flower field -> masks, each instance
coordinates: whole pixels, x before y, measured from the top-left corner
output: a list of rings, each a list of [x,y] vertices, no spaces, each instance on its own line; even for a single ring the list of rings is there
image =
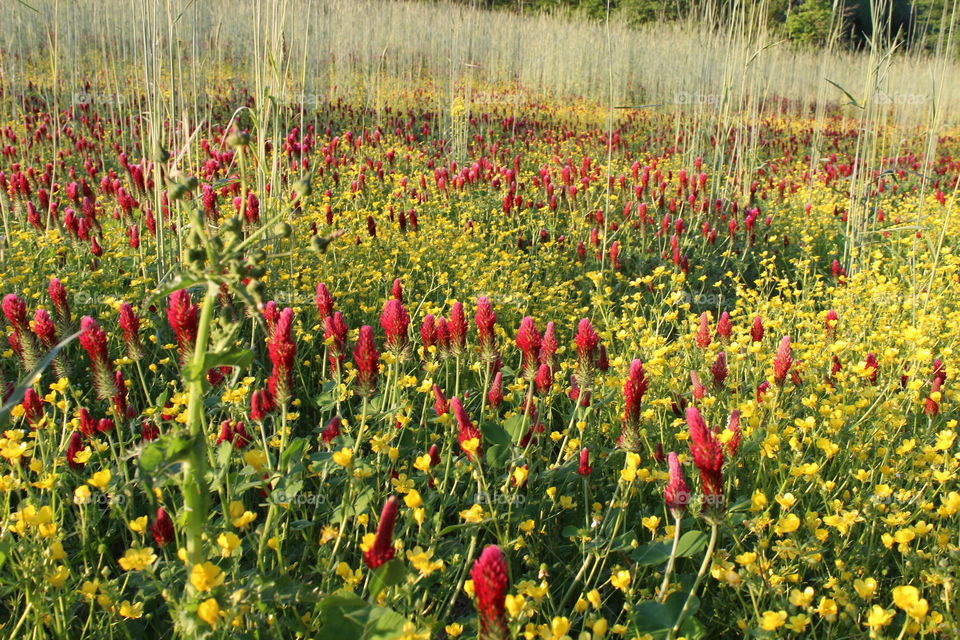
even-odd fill
[[[0,358],[0,635],[12,638],[529,638],[952,638],[960,634],[960,449],[954,382],[960,374],[960,256],[956,252],[960,138],[949,126],[936,133],[892,117],[869,121],[838,105],[814,113],[786,99],[754,115],[705,114],[702,110],[612,109],[587,97],[559,98],[496,83],[449,97],[433,82],[391,84],[381,105],[340,98],[307,105],[257,98],[256,87],[229,82],[189,118],[160,120],[130,106],[161,98],[127,94],[124,109],[99,98],[114,91],[91,73],[78,102],[52,100],[46,75],[19,96],[6,91],[0,130],[0,289],[6,344]]]

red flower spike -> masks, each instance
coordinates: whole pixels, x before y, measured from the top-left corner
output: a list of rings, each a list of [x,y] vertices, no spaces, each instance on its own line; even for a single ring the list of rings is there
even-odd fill
[[[69,439],[66,451],[66,459],[71,469],[78,470],[83,468],[85,463],[76,461],[76,454],[81,451],[84,446],[81,432],[73,432]]]
[[[140,325],[140,320],[133,308],[129,303],[123,302],[120,307],[119,325],[123,333],[123,337],[126,349],[126,356],[132,360],[139,360],[144,356],[143,352],[142,343],[139,335]]]
[[[385,333],[386,341],[386,350],[399,359],[404,359],[409,343],[408,332],[409,322],[409,316],[402,302],[395,298],[386,302],[380,320],[380,324]]]
[[[268,389],[275,402],[282,406],[287,404],[291,400],[293,388],[293,378],[294,362],[297,350],[292,335],[292,327],[294,315],[292,309],[286,308],[280,314],[268,347],[268,354],[273,366],[272,374],[268,380]]]
[[[496,320],[496,315],[492,308],[488,297],[483,296],[477,299],[477,309],[475,317],[475,322],[477,327],[482,359],[487,362],[494,360],[497,356],[494,331]]]
[[[704,312],[700,318],[698,331],[695,337],[695,341],[698,347],[705,350],[711,343],[711,333],[708,313]]]
[[[357,373],[355,383],[359,392],[362,396],[369,397],[373,395],[377,389],[380,356],[376,346],[372,327],[365,325],[360,328],[358,339],[353,352]]]
[[[680,519],[685,511],[690,501],[690,492],[681,467],[678,456],[675,452],[668,453],[669,479],[665,489],[665,502],[675,519]]]
[[[174,529],[174,525],[172,519],[164,507],[159,507],[154,521],[151,525],[151,533],[155,542],[159,547],[163,547],[173,541],[175,536]]]
[[[474,564],[470,574],[473,581],[480,621],[480,632],[479,636],[481,640],[510,640],[510,633],[506,615],[505,600],[508,588],[508,570],[505,557],[498,546],[488,545]]]
[[[727,311],[723,311],[719,319],[717,326],[717,334],[724,343],[728,342],[732,333],[732,324],[729,317],[729,313]]]
[[[759,342],[762,340],[764,333],[764,328],[760,316],[756,316],[753,322],[750,334],[753,342]]]
[[[502,372],[497,372],[492,383],[487,395],[487,400],[490,406],[494,409],[498,408],[504,399],[503,390],[503,377]]]
[[[452,408],[458,424],[458,442],[462,449],[465,442],[474,439],[482,442],[482,436],[480,430],[473,425],[468,416],[459,398],[455,397],[450,400],[451,409]],[[463,450],[467,456],[468,460],[473,460],[473,454],[465,449]],[[479,455],[482,447],[478,446],[475,453]]]
[[[462,355],[466,349],[466,344],[467,326],[463,306],[460,302],[455,302],[451,309],[450,318],[448,322],[450,346],[451,353],[456,357]]]
[[[589,464],[589,449],[585,447],[581,449],[579,461],[578,474],[582,476],[589,476],[592,472],[592,468]]]
[[[724,459],[722,447],[719,441],[709,429],[696,408],[691,406],[686,410],[686,417],[690,435],[690,449],[694,463],[700,472],[703,495],[703,511],[708,518],[715,518],[725,510],[725,503],[722,467]]]
[[[433,384],[433,394],[435,398],[434,408],[438,417],[447,414],[449,410],[449,404],[438,384]]]
[[[376,569],[395,557],[395,550],[392,543],[393,533],[399,509],[399,501],[396,496],[390,496],[382,508],[373,545],[364,553],[364,559],[367,566],[371,569]]]
[[[522,363],[523,377],[529,381],[533,380],[537,373],[541,342],[541,337],[535,326],[533,319],[529,316],[522,318],[515,342],[522,354]]]
[[[793,362],[789,336],[784,336],[781,341],[775,356],[773,364],[774,366],[774,377],[775,381],[778,385],[782,385]]]
[[[97,397],[104,401],[110,400],[115,395],[114,378],[111,362],[107,352],[107,336],[94,319],[89,316],[84,316],[81,320],[81,329],[79,340],[82,347],[87,353],[91,363],[93,384]]]
[[[167,315],[168,321],[175,334],[181,365],[185,365],[189,358],[196,341],[198,326],[198,307],[192,303],[188,292],[182,289],[175,292],[169,296]]]
[[[315,302],[318,309],[321,320],[325,320],[333,314],[334,301],[325,284],[321,282],[317,285]]]
[[[649,384],[641,360],[635,358],[631,363],[629,373],[624,383],[623,391],[625,404],[621,433],[617,441],[618,447],[630,451],[635,451],[639,449],[641,442],[639,427],[640,423],[642,399],[648,388]]]

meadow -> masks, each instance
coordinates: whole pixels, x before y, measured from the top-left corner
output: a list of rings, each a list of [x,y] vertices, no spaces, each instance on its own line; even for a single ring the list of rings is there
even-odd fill
[[[15,4],[0,30],[0,292],[5,342],[0,350],[0,636],[11,638],[297,638],[434,639],[954,638],[960,633],[960,448],[953,382],[960,373],[960,256],[957,252],[960,139],[955,36],[951,27],[935,54],[900,51],[896,39],[877,37],[866,51],[793,49],[760,28],[765,3],[733,9],[723,29],[692,22],[638,29],[562,16],[520,16],[443,4],[278,0],[221,3],[42,1]]]

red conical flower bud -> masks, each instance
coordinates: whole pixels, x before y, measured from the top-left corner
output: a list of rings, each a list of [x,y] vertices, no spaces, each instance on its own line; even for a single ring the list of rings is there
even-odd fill
[[[704,312],[700,317],[699,328],[694,340],[699,348],[706,349],[711,343],[711,335],[708,312]]]
[[[774,359],[774,380],[778,385],[782,385],[793,362],[789,336],[784,336],[781,341]]]
[[[151,525],[151,533],[155,542],[159,547],[163,547],[173,541],[175,536],[173,521],[164,507],[159,507],[154,521]]]
[[[751,330],[751,337],[753,342],[760,342],[762,339],[764,334],[764,330],[762,322],[760,316],[756,316],[753,322]]]
[[[665,489],[665,501],[675,519],[681,518],[690,501],[690,492],[682,471],[678,456],[675,452],[668,453],[669,479]]]
[[[458,424],[458,442],[463,449],[464,443],[475,438],[479,443],[482,439],[481,432],[473,425],[468,416],[459,399],[455,397],[450,400],[451,409],[452,408]],[[473,453],[464,448],[468,459],[473,460]],[[476,450],[476,454],[479,455],[481,450],[479,445]]]
[[[76,459],[76,455],[83,449],[84,445],[81,433],[76,431],[71,434],[66,451],[66,459],[71,469],[78,470],[83,468],[85,464],[84,462],[78,462]]]
[[[395,551],[392,542],[393,533],[399,509],[399,502],[396,496],[390,496],[382,508],[373,545],[364,553],[364,561],[370,569],[376,569],[395,557]]]
[[[500,548],[494,545],[488,545],[474,564],[470,574],[473,581],[480,621],[480,640],[510,640],[510,633],[506,615],[505,600],[508,588],[508,570],[505,558]]]
[[[578,474],[582,476],[589,476],[592,472],[592,468],[589,464],[589,449],[585,447],[581,449],[579,461]]]
[[[365,325],[360,328],[358,339],[354,349],[354,359],[357,371],[356,385],[361,396],[370,397],[376,392],[379,372],[379,353],[376,346],[372,327]]]

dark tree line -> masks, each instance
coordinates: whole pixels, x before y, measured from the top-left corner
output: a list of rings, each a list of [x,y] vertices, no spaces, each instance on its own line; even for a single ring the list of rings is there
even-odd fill
[[[841,43],[853,47],[863,47],[875,31],[883,30],[888,35],[898,39],[908,47],[934,49],[941,35],[946,36],[950,24],[958,18],[953,14],[958,0],[874,0],[874,4],[868,0],[768,0],[764,5],[769,27],[800,45],[820,45],[837,36]],[[592,19],[600,19],[606,16],[608,5],[611,13],[635,25],[656,21],[666,21],[692,18],[722,23],[732,9],[732,0],[454,0],[460,3],[483,8],[512,10],[522,12],[558,11],[576,13]],[[761,6],[759,1],[748,3],[748,10],[756,10]],[[955,51],[957,38],[953,38]]]

